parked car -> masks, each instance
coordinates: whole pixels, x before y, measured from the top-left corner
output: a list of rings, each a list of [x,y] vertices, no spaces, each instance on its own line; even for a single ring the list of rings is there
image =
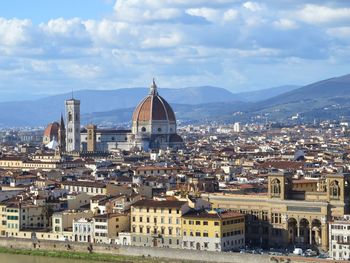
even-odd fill
[[[303,250],[300,248],[294,248],[293,253],[293,254],[298,255],[302,255],[303,254]]]

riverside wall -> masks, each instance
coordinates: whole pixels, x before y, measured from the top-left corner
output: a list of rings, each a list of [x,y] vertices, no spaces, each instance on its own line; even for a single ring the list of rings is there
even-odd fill
[[[133,256],[141,256],[159,258],[166,258],[180,260],[190,260],[202,262],[219,262],[242,263],[253,262],[266,263],[271,262],[268,255],[241,254],[237,253],[213,252],[164,248],[143,247],[129,246],[106,245],[100,244],[92,244],[92,251],[96,253],[102,253],[118,255]],[[13,238],[0,238],[0,247],[19,249],[44,250],[55,251],[89,252],[89,244],[87,243],[70,242],[39,240],[34,241],[32,240]]]

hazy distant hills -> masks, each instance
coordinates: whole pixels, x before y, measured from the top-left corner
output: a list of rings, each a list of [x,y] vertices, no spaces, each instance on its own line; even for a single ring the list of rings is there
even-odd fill
[[[307,121],[327,119],[337,119],[342,118],[349,119],[350,113],[350,74],[344,76],[323,80],[282,94],[256,103],[250,110],[251,113],[262,113],[269,116],[269,119],[274,120],[284,120],[298,113],[303,120]]]
[[[279,95],[296,89],[300,87],[299,86],[291,85],[284,85],[286,86],[282,86],[265,89],[253,91],[243,92],[235,94],[238,100],[242,101],[251,102],[256,102],[268,99]]]
[[[134,109],[141,99],[148,94],[149,88],[123,88],[125,89],[107,90],[82,90],[74,93],[74,97],[81,100],[81,110],[84,122],[94,122],[99,123],[103,120],[102,116],[114,121],[121,120],[130,120],[131,116],[130,109]],[[7,102],[0,102],[0,110],[3,114],[0,115],[0,126],[28,126],[45,125],[49,122],[59,119],[60,114],[64,112],[64,101],[72,96],[71,92],[42,98],[34,100]],[[220,109],[216,110],[211,114],[212,110],[205,107],[200,111],[196,111],[195,107],[191,110],[191,105],[205,105],[209,103],[214,103],[245,101],[255,101],[263,91],[253,91],[251,97],[249,92],[235,94],[225,89],[216,87],[205,86],[199,87],[191,87],[179,89],[159,89],[159,93],[171,104],[181,104],[180,109],[185,109],[184,112],[192,114],[186,114],[186,119],[192,117],[196,120],[200,119],[208,113],[209,115],[220,114]],[[267,89],[263,98],[279,94],[281,91],[276,88],[271,89]],[[233,104],[243,106],[242,102]],[[182,117],[182,111],[179,111],[179,116]],[[117,110],[118,116],[112,115],[116,113]],[[108,118],[108,114],[111,114],[111,118]],[[213,105],[213,109],[217,108]]]
[[[326,99],[338,97],[350,97],[350,74],[344,76],[323,80],[300,88],[294,89],[288,92],[270,98],[257,104],[259,105],[259,107],[265,106],[267,107],[280,104],[293,103],[300,103],[304,101],[323,98]]]
[[[159,93],[172,105],[178,119],[182,122],[193,122],[216,121],[220,122],[249,121],[260,119],[267,119],[273,121],[284,121],[290,119],[293,115],[298,114],[302,120],[310,121],[314,119],[337,119],[350,116],[350,74],[345,76],[333,78],[317,82],[303,87],[285,86],[257,91],[239,93],[235,94],[225,89],[208,86],[177,89],[159,89]],[[104,90],[86,90],[75,92],[74,97],[82,101],[81,108],[83,124],[90,123],[109,125],[130,122],[133,110],[142,98],[148,94],[148,88],[126,88],[128,89]],[[17,102],[6,102],[0,103],[0,126],[32,126],[43,125],[59,119],[60,114],[64,111],[64,100],[70,98],[72,94],[62,94],[34,100]]]
[[[39,99],[27,101],[5,102],[0,103],[0,110],[3,114],[0,115],[0,126],[19,126],[44,125],[49,122],[59,119],[61,112],[64,113],[64,101],[72,96],[72,94],[60,94]],[[134,108],[140,101],[144,97],[148,94],[149,88],[126,88],[128,89],[106,90],[84,90],[75,92],[74,97],[81,100],[81,113],[86,113],[108,111],[129,108]],[[159,93],[171,103],[192,104],[200,104],[214,102],[230,101],[235,100],[235,95],[225,89],[207,86],[205,87],[198,87],[179,89],[161,89]]]

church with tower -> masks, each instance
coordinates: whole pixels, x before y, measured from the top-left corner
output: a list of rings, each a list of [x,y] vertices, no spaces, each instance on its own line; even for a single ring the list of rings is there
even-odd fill
[[[128,150],[137,149],[146,151],[171,148],[176,149],[183,148],[184,144],[182,138],[177,133],[177,124],[175,114],[168,102],[164,98],[159,95],[157,85],[153,79],[148,95],[138,104],[133,113],[131,130],[99,129],[96,125],[90,124],[85,127],[81,128],[80,111],[80,101],[73,98],[65,101],[66,121],[66,128],[62,116],[60,125],[56,122],[51,124],[45,129],[43,143],[44,145],[54,147],[55,135],[57,142],[57,147],[68,153],[76,152],[107,152],[114,149]]]

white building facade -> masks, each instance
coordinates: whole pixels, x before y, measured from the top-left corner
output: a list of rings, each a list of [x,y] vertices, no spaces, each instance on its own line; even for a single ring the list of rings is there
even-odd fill
[[[349,260],[350,258],[350,215],[344,215],[344,219],[342,220],[336,220],[329,223],[329,254],[333,259],[338,260]]]

